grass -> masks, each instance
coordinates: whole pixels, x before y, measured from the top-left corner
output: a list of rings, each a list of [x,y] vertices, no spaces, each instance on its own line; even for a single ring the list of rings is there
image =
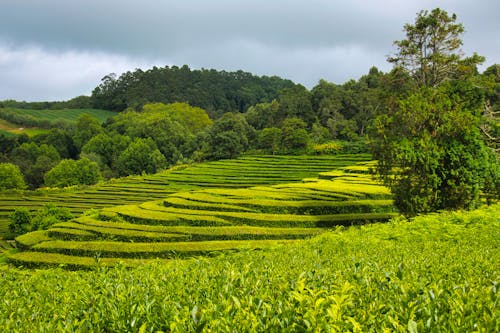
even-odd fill
[[[46,129],[34,128],[36,127],[29,128],[21,127],[18,125],[13,124],[3,119],[0,119],[0,134],[3,134],[7,136],[13,136],[21,134],[25,134],[31,137],[40,134],[48,132],[48,130]]]
[[[18,108],[1,108],[0,112],[6,112],[15,114],[23,116],[27,116],[32,117],[35,119],[53,121],[64,121],[72,123],[75,123],[82,114],[87,114],[95,118],[102,123],[107,120],[107,119],[116,115],[116,112],[104,110],[94,109],[80,109],[44,110],[16,109]]]
[[[0,297],[4,311],[0,311],[0,330],[7,332],[103,331],[118,332],[192,332],[196,331],[295,332],[500,332],[499,287],[500,229],[500,204],[493,206],[474,211],[436,214],[418,217],[410,222],[398,218],[388,223],[337,229],[314,238],[274,246],[264,251],[245,250],[212,258],[196,258],[189,260],[171,259],[146,263],[140,260],[91,257],[74,257],[56,253],[22,252],[12,256],[28,267],[33,260],[53,265],[84,266],[91,270],[75,272],[59,269],[29,271],[10,269],[0,275]],[[108,269],[110,260],[115,266]]]

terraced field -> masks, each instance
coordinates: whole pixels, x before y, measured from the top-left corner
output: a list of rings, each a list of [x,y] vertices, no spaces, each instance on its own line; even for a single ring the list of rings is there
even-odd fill
[[[0,238],[7,233],[8,217],[17,207],[26,207],[33,211],[40,208],[46,203],[54,203],[59,206],[69,208],[73,214],[78,215],[87,210],[126,204],[135,204],[162,198],[175,192],[208,188],[238,188],[294,182],[309,177],[316,177],[319,173],[355,164],[355,163],[370,160],[370,155],[352,155],[320,156],[248,156],[233,160],[226,160],[197,164],[186,167],[177,167],[158,174],[142,176],[133,176],[110,181],[94,186],[61,190],[47,190],[0,193]]]
[[[385,221],[395,215],[393,204],[388,189],[373,182],[365,164],[354,168],[344,167],[334,172],[322,173],[318,178],[308,178],[301,182],[291,182],[272,185],[241,188],[230,188],[211,187],[196,190],[175,192],[161,199],[137,204],[108,207],[93,215],[82,216],[72,221],[56,224],[46,231],[36,231],[16,238],[18,246],[25,250],[8,257],[14,264],[32,267],[57,264],[64,264],[71,268],[93,267],[97,262],[104,265],[110,265],[120,261],[128,265],[135,265],[146,260],[158,258],[165,260],[198,256],[208,256],[244,248],[261,249],[319,234],[331,228],[378,221]]]

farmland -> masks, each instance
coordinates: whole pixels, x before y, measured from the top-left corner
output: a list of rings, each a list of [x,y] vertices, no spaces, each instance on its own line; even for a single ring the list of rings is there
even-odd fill
[[[35,110],[26,109],[8,108],[0,108],[0,118],[8,118],[14,115],[31,118],[37,120],[45,120],[50,122],[61,121],[72,123],[76,122],[82,114],[87,114],[102,122],[117,114],[111,111],[94,109],[79,109]]]
[[[339,168],[336,174],[328,173],[322,174],[323,179],[309,178],[301,182],[292,182],[263,186],[254,186],[245,188],[217,187],[171,193],[163,199],[136,204],[107,207],[96,213],[86,214],[72,221],[55,224],[46,231],[35,231],[15,238],[19,247],[25,251],[10,256],[8,260],[19,265],[34,267],[54,264],[54,258],[72,268],[85,268],[92,267],[96,258],[106,258],[110,264],[120,259],[170,259],[212,255],[243,248],[266,248],[298,239],[317,235],[330,228],[370,222],[386,221],[395,215],[389,190],[371,180],[366,164],[363,169],[359,166],[351,170],[348,166]],[[272,167],[268,166],[266,178],[269,182]],[[222,169],[228,171],[227,160]],[[290,159],[286,159],[287,165],[291,165]],[[241,159],[238,163],[250,163]]]
[[[249,156],[234,160],[226,160],[176,167],[158,174],[141,176],[132,176],[109,181],[93,186],[60,190],[52,189],[18,192],[7,192],[0,194],[0,235],[5,235],[8,223],[8,217],[16,207],[26,207],[33,211],[40,208],[47,203],[54,203],[59,206],[69,208],[76,216],[87,210],[126,204],[135,204],[158,199],[162,199],[175,192],[207,188],[234,188],[294,182],[310,177],[317,177],[318,173],[355,164],[369,159],[368,155],[357,155],[315,156]]]
[[[200,257],[190,260],[171,259],[166,262],[159,260],[127,270],[125,265],[138,263],[140,259],[127,259],[114,268],[103,268],[111,258],[94,258],[94,268],[87,272],[72,272],[60,268],[30,272],[11,270],[2,272],[0,295],[3,310],[0,314],[0,328],[4,331],[119,331],[142,332],[169,331],[175,332],[198,331],[350,331],[354,332],[377,331],[415,332],[432,331],[496,332],[500,330],[499,291],[498,287],[500,247],[499,226],[500,205],[471,212],[444,213],[418,217],[409,222],[398,218],[388,223],[338,229],[307,240],[299,240],[282,245],[276,244],[264,251],[246,250],[213,258]],[[49,260],[53,260],[53,254],[43,254]]]

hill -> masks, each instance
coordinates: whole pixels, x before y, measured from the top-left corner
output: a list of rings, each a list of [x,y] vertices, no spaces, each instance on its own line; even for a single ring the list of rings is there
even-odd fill
[[[249,106],[259,103],[268,102],[278,98],[279,91],[285,88],[290,88],[296,85],[291,81],[276,77],[258,76],[242,71],[230,72],[204,69],[200,70],[192,70],[187,66],[180,67],[174,66],[161,68],[157,67],[147,70],[138,69],[132,72],[126,72],[118,77],[114,74],[108,75],[102,79],[102,83],[92,91],[91,102],[94,108],[121,111],[129,107],[139,109],[143,104],[158,102],[164,103],[185,102],[204,109],[211,113],[240,112],[246,112]]]
[[[125,331],[138,332],[161,331],[183,332],[190,331],[350,331],[354,332],[375,331],[445,331],[454,332],[461,331],[496,332],[500,330],[499,294],[498,287],[500,247],[499,228],[500,205],[469,212],[444,213],[418,217],[411,222],[397,219],[389,223],[338,229],[312,239],[274,247],[265,251],[247,250],[214,258],[198,258],[190,260],[174,260],[169,263],[156,262],[128,270],[122,265],[112,268],[103,268],[98,260],[94,269],[88,272],[71,272],[60,269],[29,271],[6,270],[1,274],[0,296],[7,311],[0,312],[0,329],[4,331]]]

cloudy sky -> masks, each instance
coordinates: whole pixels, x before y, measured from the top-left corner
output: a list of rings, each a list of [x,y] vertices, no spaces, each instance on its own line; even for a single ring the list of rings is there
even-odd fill
[[[80,95],[88,95],[106,74],[156,66],[187,65],[194,69],[209,68],[231,71],[240,69],[259,75],[276,75],[287,78],[311,88],[321,79],[337,83],[359,78],[373,65],[385,71],[390,69],[385,57],[393,51],[392,41],[405,38],[401,27],[406,23],[413,23],[418,11],[438,7],[456,15],[466,29],[463,49],[468,56],[475,52],[487,58],[486,66],[500,62],[500,45],[498,37],[500,33],[500,0],[229,0],[21,0],[0,0],[0,100],[11,99],[32,101],[49,100],[64,100]]]

